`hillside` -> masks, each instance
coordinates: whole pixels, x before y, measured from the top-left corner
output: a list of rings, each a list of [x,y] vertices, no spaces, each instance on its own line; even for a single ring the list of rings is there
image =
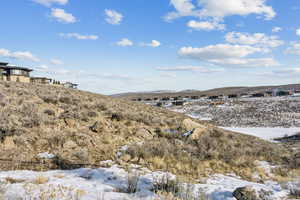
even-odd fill
[[[142,98],[142,99],[158,97],[170,97],[183,96],[181,97],[190,96],[199,96],[204,95],[208,96],[219,95],[223,95],[238,94],[249,93],[264,92],[267,90],[271,90],[277,88],[287,89],[287,90],[291,89],[300,90],[300,84],[291,84],[287,85],[280,85],[260,86],[250,87],[246,86],[242,87],[229,87],[217,88],[203,91],[191,90],[187,90],[176,92],[167,92],[155,93],[151,92],[131,93],[125,93],[116,95],[112,95],[112,96],[120,98],[129,99],[133,99]]]
[[[262,160],[281,165],[287,171],[299,168],[299,164],[295,161],[293,152],[289,151],[279,144],[270,143],[254,137],[226,131],[200,121],[192,120],[184,115],[162,109],[92,93],[52,86],[15,83],[0,82],[0,132],[1,136],[0,157],[0,166],[1,170],[22,169],[66,169],[87,166],[98,166],[100,161],[113,160],[122,165],[129,163],[139,164],[153,170],[166,170],[176,174],[197,178],[216,173],[228,173],[233,172],[243,177],[250,179],[256,170],[255,161]],[[54,155],[46,160],[40,153]],[[50,163],[49,165],[34,165],[41,162]],[[182,136],[189,131],[190,135]],[[24,160],[29,162],[24,166]]]

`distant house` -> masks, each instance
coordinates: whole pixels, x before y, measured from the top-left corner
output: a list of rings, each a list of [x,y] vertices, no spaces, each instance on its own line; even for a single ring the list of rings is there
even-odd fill
[[[236,94],[232,94],[228,95],[228,98],[237,98],[239,96]]]
[[[169,101],[171,99],[168,97],[164,97],[160,100],[165,101]]]
[[[32,77],[30,78],[32,83],[45,84],[51,84],[52,83],[52,79],[44,77]]]
[[[219,96],[209,96],[208,99],[213,100],[219,99]]]
[[[78,85],[79,84],[75,84],[70,82],[67,82],[63,84],[64,87],[73,89],[77,89]]]
[[[256,93],[251,95],[253,96],[251,97],[264,97],[266,95],[263,93]]]
[[[191,96],[191,99],[195,100],[199,99],[199,96]]]
[[[171,105],[178,106],[182,106],[186,103],[183,101],[175,101],[171,103],[173,104]]]
[[[272,96],[273,95],[273,91],[267,91],[264,93],[268,96]]]
[[[277,88],[273,90],[273,96],[286,96],[290,95],[290,92],[280,88]]]
[[[30,76],[30,72],[31,72],[34,70],[27,68],[15,66],[13,66],[7,65],[10,63],[0,62],[0,80],[5,81],[19,82],[30,83],[31,81]]]

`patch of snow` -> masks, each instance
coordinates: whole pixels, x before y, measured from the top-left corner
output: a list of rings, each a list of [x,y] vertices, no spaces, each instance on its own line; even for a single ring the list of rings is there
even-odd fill
[[[272,141],[276,138],[278,138],[286,136],[290,136],[300,132],[300,128],[255,128],[245,128],[227,127],[219,127],[226,130],[243,133],[244,134],[255,136],[265,140]]]
[[[263,190],[272,192],[273,193],[270,199],[275,200],[280,200],[287,196],[288,195],[288,191],[281,188],[279,184],[275,182],[269,181],[264,184],[250,182],[243,180],[238,177],[225,176],[225,175],[218,174],[208,179],[206,184],[197,184],[194,190],[203,191],[210,199],[215,200],[235,200],[235,199],[232,195],[233,191],[237,188],[240,187],[251,186],[257,191]]]
[[[88,169],[84,168],[73,170],[60,170],[43,172],[23,171],[16,171],[0,172],[0,182],[5,183],[7,177],[24,180],[24,182],[11,184],[7,183],[5,187],[5,197],[11,199],[16,199],[20,197],[27,199],[37,198],[44,194],[47,199],[51,193],[51,199],[56,200],[72,199],[91,200],[97,199],[114,200],[121,199],[144,200],[152,200],[158,196],[151,191],[155,182],[163,180],[167,176],[169,180],[173,180],[177,177],[170,173],[158,171],[154,172],[135,166],[135,172],[140,174],[138,185],[138,192],[131,194],[118,192],[121,188],[126,188],[129,174],[119,166],[115,165],[109,168]],[[205,184],[182,184],[188,186],[192,185],[193,190],[195,197],[199,191],[206,194],[212,200],[234,200],[232,193],[236,188],[246,186],[251,186],[257,190],[272,191],[272,200],[280,200],[288,194],[288,190],[281,188],[278,183],[269,181],[263,184],[245,181],[236,176],[224,175],[218,174],[208,178]],[[33,181],[39,177],[44,177],[48,178],[48,182],[37,184]],[[79,194],[81,198],[72,198]]]
[[[37,155],[39,158],[46,159],[51,159],[55,158],[55,155],[53,154],[47,153],[49,152],[43,152],[45,153],[40,153]]]

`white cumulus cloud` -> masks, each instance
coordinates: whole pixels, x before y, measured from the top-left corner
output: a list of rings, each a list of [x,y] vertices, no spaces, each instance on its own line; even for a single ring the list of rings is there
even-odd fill
[[[300,28],[296,30],[296,35],[300,36]]]
[[[276,33],[281,31],[284,30],[280,27],[273,27],[272,30],[272,32]]]
[[[51,11],[51,17],[55,19],[59,22],[66,23],[75,23],[77,21],[75,17],[70,13],[67,13],[64,9],[56,8],[52,8]]]
[[[208,73],[219,72],[224,70],[222,69],[209,69],[199,66],[177,66],[173,67],[159,67],[155,68],[159,71],[174,72],[185,72],[183,71],[191,72]]]
[[[293,41],[287,49],[286,49],[285,53],[288,54],[300,55],[300,43],[294,42]]]
[[[35,2],[41,4],[45,6],[52,6],[50,5],[55,4],[66,5],[67,4],[69,0],[32,0]]]
[[[77,33],[60,33],[59,35],[64,38],[74,38],[80,40],[97,40],[99,37],[96,35],[84,35]]]
[[[258,53],[265,53],[265,50],[263,48],[246,45],[242,45],[220,44],[215,45],[211,45],[203,47],[198,48],[190,47],[182,47],[177,53],[182,57],[193,59],[223,66],[228,66],[251,67],[263,67],[276,66],[280,64],[272,58],[248,58],[248,56]]]
[[[107,23],[114,25],[119,25],[121,22],[123,18],[123,15],[120,13],[114,10],[108,9],[105,10],[106,18],[107,19],[105,19]]]
[[[0,56],[11,58],[22,60],[27,60],[35,62],[39,62],[40,60],[40,59],[31,53],[32,52],[26,51],[20,51],[12,52],[6,49],[0,49]]]
[[[123,38],[123,39],[117,42],[116,44],[119,46],[125,47],[128,46],[133,46],[133,42],[127,38]]]
[[[224,30],[225,28],[225,24],[221,24],[217,22],[204,21],[200,21],[190,20],[187,24],[188,27],[196,30],[203,30],[207,31],[216,30]]]
[[[52,59],[50,60],[51,64],[58,65],[63,65],[64,63],[64,62],[58,59]]]
[[[176,11],[168,13],[164,18],[168,21],[181,17],[188,16],[192,16],[202,18],[206,17],[221,20],[226,17],[235,15],[246,16],[251,14],[255,14],[260,16],[264,16],[265,20],[270,20],[276,16],[275,12],[271,6],[266,5],[266,0],[198,0],[197,6],[193,4],[193,0],[170,0],[170,4],[174,7]]]
[[[210,60],[222,58],[234,57],[238,57],[238,58],[247,56],[254,53],[263,51],[260,49],[262,48],[251,47],[253,46],[241,45],[220,44],[216,44],[218,45],[211,45],[204,47],[197,48],[189,47],[182,47],[178,52],[180,56],[204,60]]]
[[[234,44],[251,45],[259,46],[269,48],[274,48],[280,46],[284,44],[284,41],[280,40],[279,39],[277,36],[267,36],[266,34],[262,33],[254,33],[254,34],[235,32],[229,32],[231,33],[227,33],[225,37],[226,41]]]
[[[160,42],[156,40],[153,40],[149,43],[141,43],[141,46],[147,46],[155,48],[161,46],[161,43]]]

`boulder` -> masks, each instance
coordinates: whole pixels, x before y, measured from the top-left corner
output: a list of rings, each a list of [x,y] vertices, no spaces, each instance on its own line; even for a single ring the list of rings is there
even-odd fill
[[[147,129],[145,128],[141,128],[137,130],[136,135],[137,137],[145,139],[151,139],[153,138],[153,134]]]
[[[193,133],[189,136],[190,139],[195,140],[199,140],[201,136],[207,132],[209,130],[205,127],[202,127],[200,128],[201,127],[194,129]]]
[[[188,119],[184,119],[186,120],[183,120],[182,124],[182,128],[184,128],[186,130],[192,130],[198,128],[204,128],[206,127],[198,123],[193,121],[194,120]]]
[[[242,187],[238,188],[233,192],[233,196],[238,200],[260,200],[260,199],[255,191],[256,190],[249,186],[245,186],[247,187]]]
[[[101,121],[96,121],[90,128],[90,130],[96,133],[100,133],[104,131],[103,130],[105,129],[105,123]]]
[[[64,149],[68,150],[73,149],[77,147],[77,145],[74,141],[70,140],[66,142],[63,144]]]

